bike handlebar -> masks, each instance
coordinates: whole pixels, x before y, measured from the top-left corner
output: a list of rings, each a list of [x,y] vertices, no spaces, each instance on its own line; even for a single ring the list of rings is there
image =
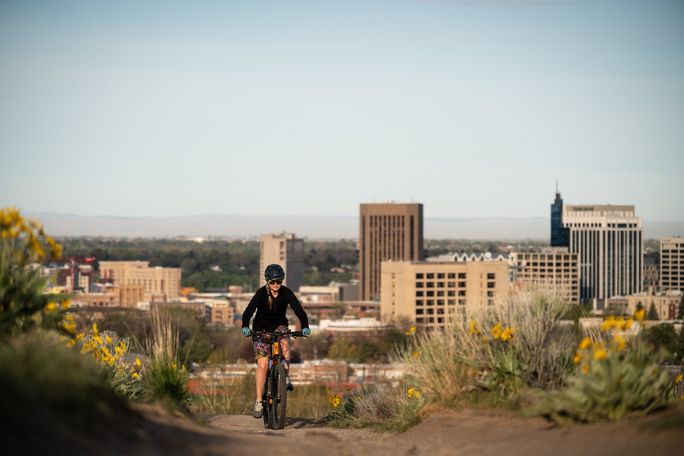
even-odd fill
[[[280,331],[272,332],[262,331],[258,331],[252,332],[251,336],[257,338],[271,339],[275,337],[289,336],[296,337],[309,337],[304,335],[303,335],[302,331],[288,331],[286,332]]]

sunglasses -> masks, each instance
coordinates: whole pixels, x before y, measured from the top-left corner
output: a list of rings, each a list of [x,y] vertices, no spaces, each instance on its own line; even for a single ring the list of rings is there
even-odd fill
[[[271,285],[281,285],[283,282],[283,280],[270,280],[267,282]]]

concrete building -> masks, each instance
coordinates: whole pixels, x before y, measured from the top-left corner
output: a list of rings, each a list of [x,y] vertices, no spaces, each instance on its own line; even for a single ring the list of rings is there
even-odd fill
[[[261,286],[265,285],[264,272],[266,268],[269,264],[280,264],[284,269],[286,274],[284,284],[297,293],[300,287],[303,283],[304,277],[304,240],[296,238],[295,234],[282,232],[281,234],[265,234],[260,237],[260,261],[259,278]]]
[[[579,257],[580,297],[581,302],[593,302],[595,307],[601,307],[605,299],[616,296],[624,296],[641,292],[643,283],[643,255],[641,219],[635,215],[634,206],[599,205],[563,205],[562,210],[562,227],[567,230],[567,248]],[[554,214],[555,202],[552,206],[552,218]],[[557,238],[564,239],[562,232]],[[556,198],[562,203],[559,193]]]
[[[378,299],[381,291],[381,263],[388,260],[399,261],[421,261],[423,257],[423,205],[419,203],[384,203],[380,204],[360,204],[359,246],[359,259],[361,294],[360,299],[364,301]]]
[[[663,290],[677,290],[684,291],[684,237],[671,237],[660,240],[660,285]]]
[[[670,291],[654,293],[639,293],[623,297],[620,296],[611,298],[607,300],[607,310],[617,314],[627,315],[634,314],[639,304],[648,312],[653,304],[660,320],[673,320],[677,318],[678,307],[682,297],[682,292],[678,290],[670,290]]]
[[[84,307],[109,308],[120,307],[119,298],[118,293],[77,293],[72,296],[72,307]]]
[[[229,326],[233,325],[234,317],[234,307],[228,301],[218,300],[214,300],[204,304],[207,306],[208,321],[214,325]]]
[[[143,288],[145,295],[143,299],[158,302],[165,302],[179,297],[180,292],[181,272],[180,268],[149,267],[149,262],[145,261],[102,261],[100,264],[100,276],[103,281],[111,283],[116,286],[138,286]]]
[[[509,256],[510,263],[513,268],[513,280],[518,283],[538,285],[549,289],[560,294],[567,303],[579,304],[579,263],[577,254],[569,252],[567,248],[559,247],[550,247],[537,252],[512,252]]]
[[[442,263],[385,261],[382,266],[381,318],[384,323],[403,318],[425,328],[435,328],[444,327],[450,317],[460,314],[473,312],[504,304],[507,300],[509,288],[508,273],[508,264],[504,262],[487,261],[479,262],[448,262]]]
[[[106,293],[116,294],[118,295],[119,307],[136,308],[138,303],[145,300],[145,291],[141,285],[118,285],[116,286],[107,284],[104,289]]]

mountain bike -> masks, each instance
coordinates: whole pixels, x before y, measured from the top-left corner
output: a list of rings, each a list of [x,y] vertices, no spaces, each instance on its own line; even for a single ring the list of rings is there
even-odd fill
[[[285,424],[287,399],[287,372],[285,368],[285,358],[282,353],[279,340],[282,336],[301,337],[305,337],[301,331],[286,331],[278,331],[271,333],[264,331],[258,331],[253,334],[254,339],[271,343],[271,348],[262,399],[263,411],[263,419],[265,428],[270,429],[283,429]]]

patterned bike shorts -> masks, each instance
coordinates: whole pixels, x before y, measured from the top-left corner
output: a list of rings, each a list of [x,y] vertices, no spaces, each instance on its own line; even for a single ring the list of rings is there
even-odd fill
[[[263,357],[269,357],[271,353],[272,345],[272,341],[259,340],[253,337],[253,347],[255,355],[256,360],[257,360]],[[281,343],[282,348],[282,341],[290,341],[290,335],[285,335],[278,338]],[[287,331],[289,327],[282,325],[277,327],[276,331]]]

